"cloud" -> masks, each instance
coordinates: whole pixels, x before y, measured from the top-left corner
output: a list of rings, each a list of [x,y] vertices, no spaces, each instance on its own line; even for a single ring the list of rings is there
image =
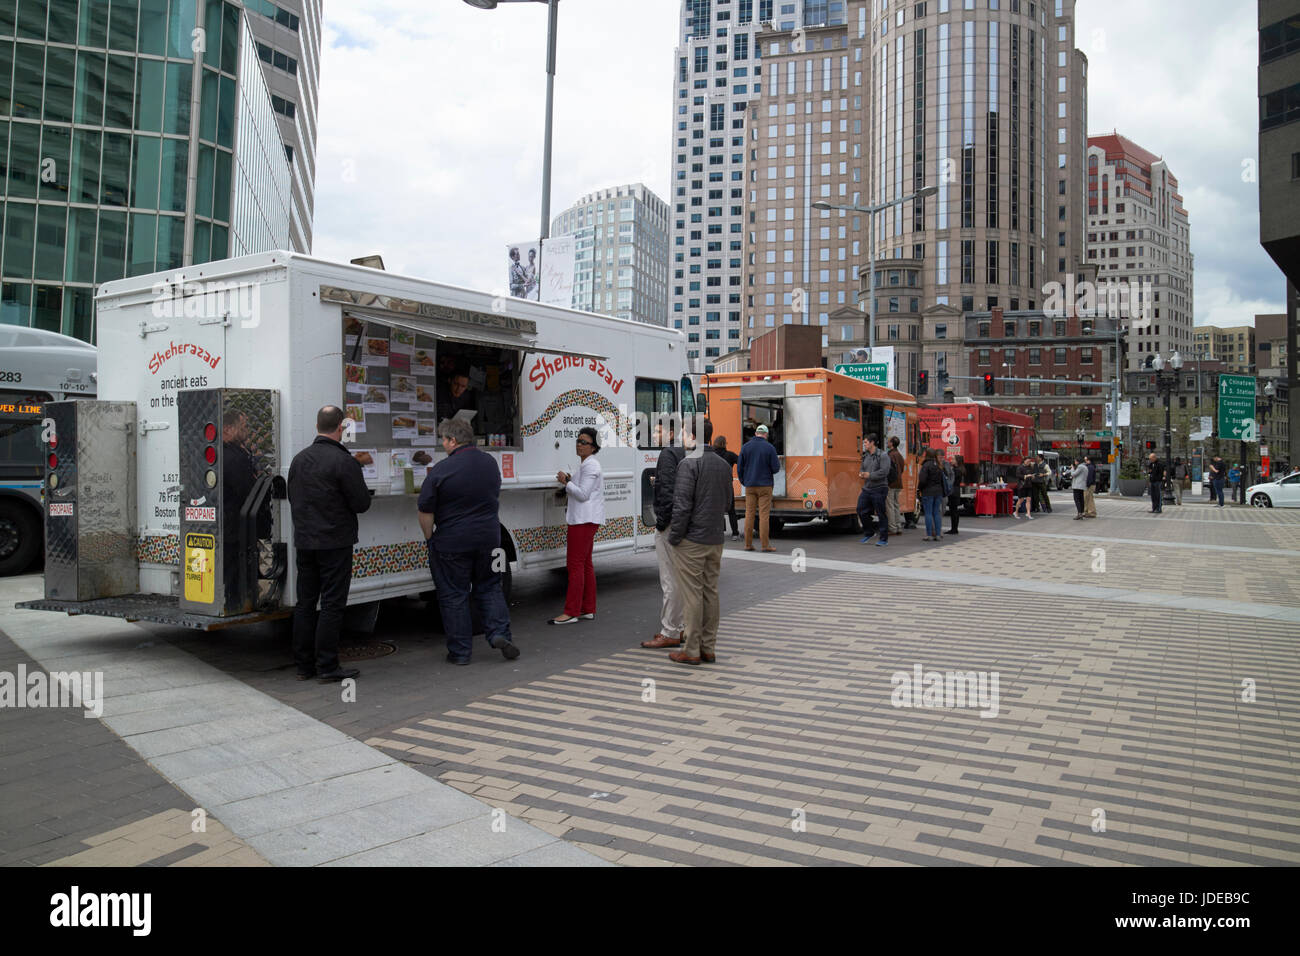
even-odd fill
[[[390,269],[487,290],[502,287],[504,243],[534,238],[539,228],[545,89],[546,7],[539,3],[504,4],[495,11],[479,11],[458,0],[372,0],[327,4],[323,39],[314,253],[334,260],[380,251]],[[1192,249],[1196,261],[1194,308],[1196,323],[1249,324],[1254,313],[1284,309],[1284,279],[1258,243],[1258,185],[1242,179],[1243,161],[1257,158],[1256,5],[1218,0],[1078,0],[1076,44],[1089,56],[1089,132],[1118,131],[1170,163],[1189,211]],[[667,202],[675,121],[672,56],[677,42],[681,0],[562,0],[559,13],[551,217],[591,190],[641,180]]]
[[[1259,244],[1258,183],[1243,178],[1243,162],[1257,160],[1257,25],[1255,4],[1214,0],[1163,0],[1157,3],[1133,3],[1128,0],[1080,0],[1076,7],[1077,27],[1076,44],[1088,57],[1088,124],[1091,135],[1116,131],[1165,160],[1178,180],[1188,215],[1194,270],[1194,315],[1196,324],[1252,325],[1255,312],[1284,312],[1285,278]]]

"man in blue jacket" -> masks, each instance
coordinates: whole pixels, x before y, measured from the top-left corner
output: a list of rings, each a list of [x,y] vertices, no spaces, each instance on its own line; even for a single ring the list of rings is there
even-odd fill
[[[745,492],[745,530],[744,545],[746,551],[754,551],[753,540],[756,516],[759,523],[760,544],[763,552],[775,552],[775,548],[769,547],[769,521],[775,474],[781,470],[780,460],[774,448],[767,440],[768,429],[767,425],[759,425],[753,438],[744,444],[739,455],[737,469],[740,480]]]
[[[500,546],[499,499],[501,476],[495,458],[475,446],[471,424],[459,419],[447,419],[438,427],[439,435],[447,457],[427,472],[417,503],[419,523],[427,541],[430,564],[447,639],[447,661],[459,665],[470,664],[473,632],[470,600],[479,613],[489,645],[500,650],[508,661],[521,655],[511,636],[509,614],[500,579],[506,557]]]

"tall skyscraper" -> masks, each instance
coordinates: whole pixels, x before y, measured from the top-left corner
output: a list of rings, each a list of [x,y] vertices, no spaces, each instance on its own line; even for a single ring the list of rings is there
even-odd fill
[[[291,167],[293,197],[290,246],[294,251],[311,251],[314,205],[314,182],[318,132],[320,52],[323,0],[245,0],[251,27],[280,132]]]
[[[1190,249],[1188,214],[1182,203],[1178,182],[1163,160],[1117,133],[1088,138],[1088,207],[1087,240],[1088,259],[1096,265],[1099,289],[1116,280],[1129,285],[1125,319],[1142,318],[1130,325],[1126,370],[1140,369],[1148,354],[1163,353],[1166,357],[1176,349],[1187,355],[1193,344],[1193,259]],[[1152,295],[1152,301],[1137,303],[1134,295]]]
[[[0,152],[3,182],[0,322],[40,327],[93,340],[93,293],[99,283],[252,251],[294,246],[294,180],[277,119],[281,115],[267,83],[252,30],[254,17],[267,18],[228,0],[0,0]]]
[[[1300,0],[1258,0],[1259,55],[1258,86],[1259,108],[1259,187],[1260,243],[1286,277],[1287,355],[1286,374],[1290,390],[1300,389]],[[1293,415],[1289,422],[1289,448],[1300,449],[1300,415]]]
[[[721,355],[741,347],[746,270],[743,264],[747,182],[745,178],[747,139],[747,114],[751,101],[762,92],[762,66],[755,35],[765,22],[778,31],[792,31],[809,26],[844,23],[849,0],[682,0],[681,41],[676,50],[674,136],[672,171],[671,321],[688,333],[688,356],[694,369],[703,370]]]
[[[644,185],[639,183],[601,189],[585,196],[552,220],[551,235],[574,234],[576,247],[572,307],[664,326],[668,323],[668,205]]]
[[[958,375],[965,314],[997,308],[1019,311],[1045,308],[1056,284],[1083,267],[1086,125],[1086,60],[1073,45],[1073,1],[937,0],[913,2],[850,0],[842,25],[757,38],[768,76],[749,112],[749,166],[752,309],[746,308],[745,339],[779,323],[821,324],[827,364],[841,361],[867,341],[869,222],[860,212],[811,210],[812,202],[865,206],[887,204],[936,186],[937,196],[890,206],[876,215],[876,343],[896,348],[900,388],[915,389],[918,370]],[[965,394],[966,384],[954,378],[955,393]]]

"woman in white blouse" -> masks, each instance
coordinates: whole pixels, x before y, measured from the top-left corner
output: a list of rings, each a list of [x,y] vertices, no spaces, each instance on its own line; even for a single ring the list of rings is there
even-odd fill
[[[571,474],[561,471],[555,476],[566,492],[567,552],[568,586],[564,614],[547,622],[553,625],[571,624],[581,619],[594,619],[596,606],[596,587],[593,558],[594,537],[605,520],[602,470],[595,456],[599,450],[596,429],[584,426],[579,432],[576,449],[580,462],[576,472]]]

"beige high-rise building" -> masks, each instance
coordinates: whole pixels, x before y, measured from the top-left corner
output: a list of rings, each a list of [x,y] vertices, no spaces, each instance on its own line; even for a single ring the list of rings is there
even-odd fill
[[[1148,354],[1163,353],[1166,357],[1176,349],[1186,354],[1193,342],[1193,257],[1190,251],[1188,214],[1182,203],[1178,182],[1163,160],[1117,133],[1088,137],[1088,200],[1087,247],[1089,260],[1097,266],[1099,291],[1115,281],[1127,285],[1126,295],[1118,298],[1122,320],[1140,319],[1129,324],[1127,369],[1141,368]]]
[[[1256,348],[1256,330],[1254,326],[1223,327],[1207,326],[1195,326],[1190,354],[1184,357],[1223,362],[1226,371],[1236,374],[1253,374]]]
[[[940,371],[925,342],[935,337],[923,317],[934,312],[934,324],[958,329],[961,314],[992,309],[1029,310],[1044,307],[1053,286],[1082,269],[1086,194],[1086,59],[1074,46],[1073,0],[929,0],[919,3],[849,1],[845,28],[805,29],[800,35],[761,39],[766,77],[761,99],[751,105],[747,185],[751,192],[747,258],[746,340],[775,323],[803,321],[824,325],[828,364],[864,343],[865,319],[855,305],[867,306],[867,268],[868,216],[850,211],[808,211],[814,201],[863,206],[889,204],[934,185],[941,191],[931,198],[888,206],[876,215],[876,343],[898,349],[900,387],[914,391],[918,370]]]

